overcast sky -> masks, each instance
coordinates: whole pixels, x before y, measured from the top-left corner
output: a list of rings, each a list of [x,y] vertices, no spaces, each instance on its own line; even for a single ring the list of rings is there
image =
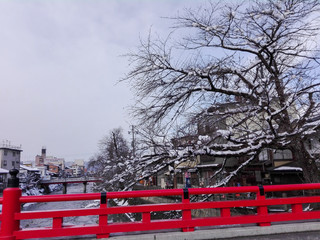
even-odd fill
[[[0,112],[0,144],[7,140],[13,145],[22,145],[22,160],[27,161],[34,160],[35,155],[40,154],[42,146],[46,146],[48,155],[59,157],[64,157],[68,162],[77,159],[83,159],[87,161],[97,150],[97,142],[113,128],[121,126],[127,131],[131,121],[127,113],[127,106],[131,103],[132,96],[129,87],[124,84],[117,84],[118,80],[128,71],[128,59],[120,56],[138,47],[139,38],[146,38],[151,27],[153,31],[163,34],[167,33],[172,22],[161,17],[173,16],[180,10],[193,4],[199,4],[203,1],[169,0],[154,1],[148,0],[109,0],[31,1],[16,1],[2,0],[0,4]]]

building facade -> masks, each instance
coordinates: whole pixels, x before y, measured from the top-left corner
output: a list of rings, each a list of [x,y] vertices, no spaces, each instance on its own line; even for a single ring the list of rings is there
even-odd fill
[[[44,162],[46,157],[46,149],[47,148],[43,147],[42,146],[41,155],[37,155],[35,158],[35,164],[37,167],[40,166],[44,166]]]
[[[60,171],[65,169],[65,162],[64,158],[59,158],[52,156],[47,156],[45,147],[42,147],[41,154],[42,155],[37,155],[35,158],[35,166],[38,167],[46,167],[47,170],[56,173]],[[58,166],[59,170],[57,168]]]
[[[9,143],[2,143],[4,144],[0,145],[0,168],[8,170],[10,170],[14,168],[19,169],[20,167],[20,160],[22,149],[21,151],[21,146],[14,146]]]
[[[282,184],[299,183],[303,181],[303,172],[298,159],[295,159],[290,149],[276,149],[266,148],[261,151],[260,155],[244,168],[240,171],[228,183],[229,186],[243,186],[263,184]],[[192,186],[212,186],[224,179],[230,172],[234,171],[250,157],[245,155],[229,156],[225,158],[212,155],[198,155],[196,160],[191,156],[189,160],[178,165],[170,166],[174,168],[174,172],[170,173],[169,171],[162,175],[160,185],[165,186],[162,182],[169,176],[172,178],[167,182],[174,181],[174,187],[182,188],[186,186],[188,177]],[[199,142],[205,143],[209,141],[222,145],[228,143],[224,136],[229,130],[228,126],[233,125],[232,118],[225,117],[225,112],[231,112],[235,109],[245,107],[245,104],[241,102],[236,102],[220,104],[216,104],[200,114],[194,119],[194,123],[197,127],[197,132],[192,134],[170,140],[176,150],[193,150],[194,146]],[[307,150],[316,160],[320,175],[320,125],[308,138],[303,140]],[[259,132],[259,127],[253,121],[245,125],[252,132],[256,131]],[[243,118],[241,110],[238,114],[240,119]],[[320,116],[312,120],[320,121]],[[289,113],[295,114],[293,110]]]

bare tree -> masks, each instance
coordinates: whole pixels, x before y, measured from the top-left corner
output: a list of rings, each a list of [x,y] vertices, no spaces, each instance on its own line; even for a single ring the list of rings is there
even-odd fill
[[[203,154],[224,157],[248,155],[248,160],[235,171],[230,174],[226,181],[254,159],[265,148],[291,150],[294,160],[301,164],[306,182],[320,182],[314,156],[307,151],[304,141],[320,127],[320,108],[319,49],[317,44],[319,40],[320,13],[318,0],[268,0],[266,1],[245,1],[238,5],[212,2],[196,11],[187,9],[184,14],[173,18],[175,31],[164,40],[150,36],[135,52],[130,54],[131,70],[124,80],[130,81],[137,96],[134,112],[143,125],[150,127],[155,125],[170,128],[175,121],[184,122],[189,113],[201,113],[218,116],[226,125],[222,128],[217,124],[215,137],[224,138],[224,142],[218,142],[213,139],[197,146],[189,155]],[[218,104],[233,103],[233,107],[227,107],[221,112],[205,111]],[[168,159],[173,162],[174,156],[167,154]],[[176,159],[183,161],[184,157],[175,155]],[[175,36],[179,37],[177,43]]]
[[[99,152],[95,156],[91,158],[88,165],[88,169],[96,173],[98,176],[103,178],[103,184],[99,185],[96,189],[106,191],[123,189],[125,186],[125,182],[135,178],[133,175],[135,171],[130,171],[132,164],[134,160],[130,159],[130,150],[128,146],[127,142],[122,133],[122,128],[115,128],[106,136],[99,142]]]

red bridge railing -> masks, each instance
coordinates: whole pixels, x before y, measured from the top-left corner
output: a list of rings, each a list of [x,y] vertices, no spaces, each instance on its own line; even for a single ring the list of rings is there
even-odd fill
[[[205,188],[176,189],[120,192],[56,195],[32,196],[21,196],[20,188],[8,188],[4,190],[3,198],[0,198],[2,206],[0,239],[22,239],[67,236],[86,235],[95,235],[99,238],[108,237],[111,233],[168,229],[180,229],[184,231],[194,231],[195,227],[241,224],[257,224],[261,226],[268,226],[273,222],[315,219],[320,219],[320,210],[305,211],[305,204],[320,203],[320,196],[315,195],[320,188],[320,184],[299,184],[297,185],[278,185],[239,187]],[[100,199],[100,206],[92,209],[85,209],[34,211],[20,211],[22,204],[40,202],[58,202],[73,201],[95,200]],[[167,197],[177,195],[180,201],[166,204],[143,204],[131,206],[108,206],[107,199],[121,199],[151,197]],[[63,220],[67,217],[86,216],[95,214],[99,218],[98,222],[87,225],[64,225]],[[108,223],[108,217],[114,214],[125,214],[128,213],[140,213],[142,217],[141,221]],[[44,228],[20,228],[20,221],[27,219],[52,219],[52,225]],[[182,211],[182,218],[170,219],[152,219],[151,213],[164,211]],[[221,213],[216,216],[198,218],[192,216],[192,211],[198,209],[216,209]],[[213,194],[212,199],[205,202],[190,200],[191,196]],[[211,200],[225,194],[241,195],[239,199],[229,200]],[[234,215],[232,208],[250,208],[253,212],[242,215]],[[280,212],[270,212],[275,205],[287,205],[292,211]],[[295,196],[287,197],[275,197],[287,191],[292,191]],[[312,196],[303,196],[308,192]],[[251,194],[252,198],[247,198],[247,194]]]

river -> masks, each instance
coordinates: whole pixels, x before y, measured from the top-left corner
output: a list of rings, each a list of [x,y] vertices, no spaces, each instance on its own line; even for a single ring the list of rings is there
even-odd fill
[[[22,211],[38,211],[46,210],[69,209],[76,209],[83,208],[89,204],[94,202],[92,201],[69,201],[65,202],[60,202],[38,203],[30,204],[23,206]],[[98,216],[82,216],[80,217],[68,217],[64,218],[64,224],[82,225],[87,224],[94,224],[98,222]],[[20,224],[22,228],[48,227],[52,226],[52,219],[33,219],[31,220],[21,220]],[[83,184],[69,184],[67,189],[68,194],[83,193]],[[92,192],[92,183],[87,184],[87,192]],[[62,194],[62,190],[56,191],[50,194]]]
[[[91,200],[87,201],[78,201],[56,202],[29,203],[22,206],[21,211],[46,211],[62,209],[80,209],[85,207],[95,202],[96,201]],[[98,224],[98,216],[92,216],[68,217],[63,218],[63,225],[87,225]],[[20,220],[20,228],[27,229],[43,227],[47,227],[51,228],[53,219],[49,218],[44,219],[40,219]],[[130,221],[129,215],[119,214],[108,215],[108,223],[117,222],[126,222]],[[83,184],[81,183],[79,184],[68,184],[67,193],[70,194],[76,194],[83,193]],[[90,236],[81,236],[67,237],[63,237],[63,239],[71,239],[73,240],[78,239],[91,239],[95,239],[95,234]],[[88,193],[92,192],[93,183],[88,183],[87,188]],[[51,195],[56,194],[62,194],[62,190],[55,191],[49,194]],[[141,220],[141,215],[133,217],[137,217],[136,221],[137,220]],[[61,236],[57,238],[49,238],[52,239],[62,239]],[[113,202],[107,202],[113,205],[116,203],[112,201]]]

